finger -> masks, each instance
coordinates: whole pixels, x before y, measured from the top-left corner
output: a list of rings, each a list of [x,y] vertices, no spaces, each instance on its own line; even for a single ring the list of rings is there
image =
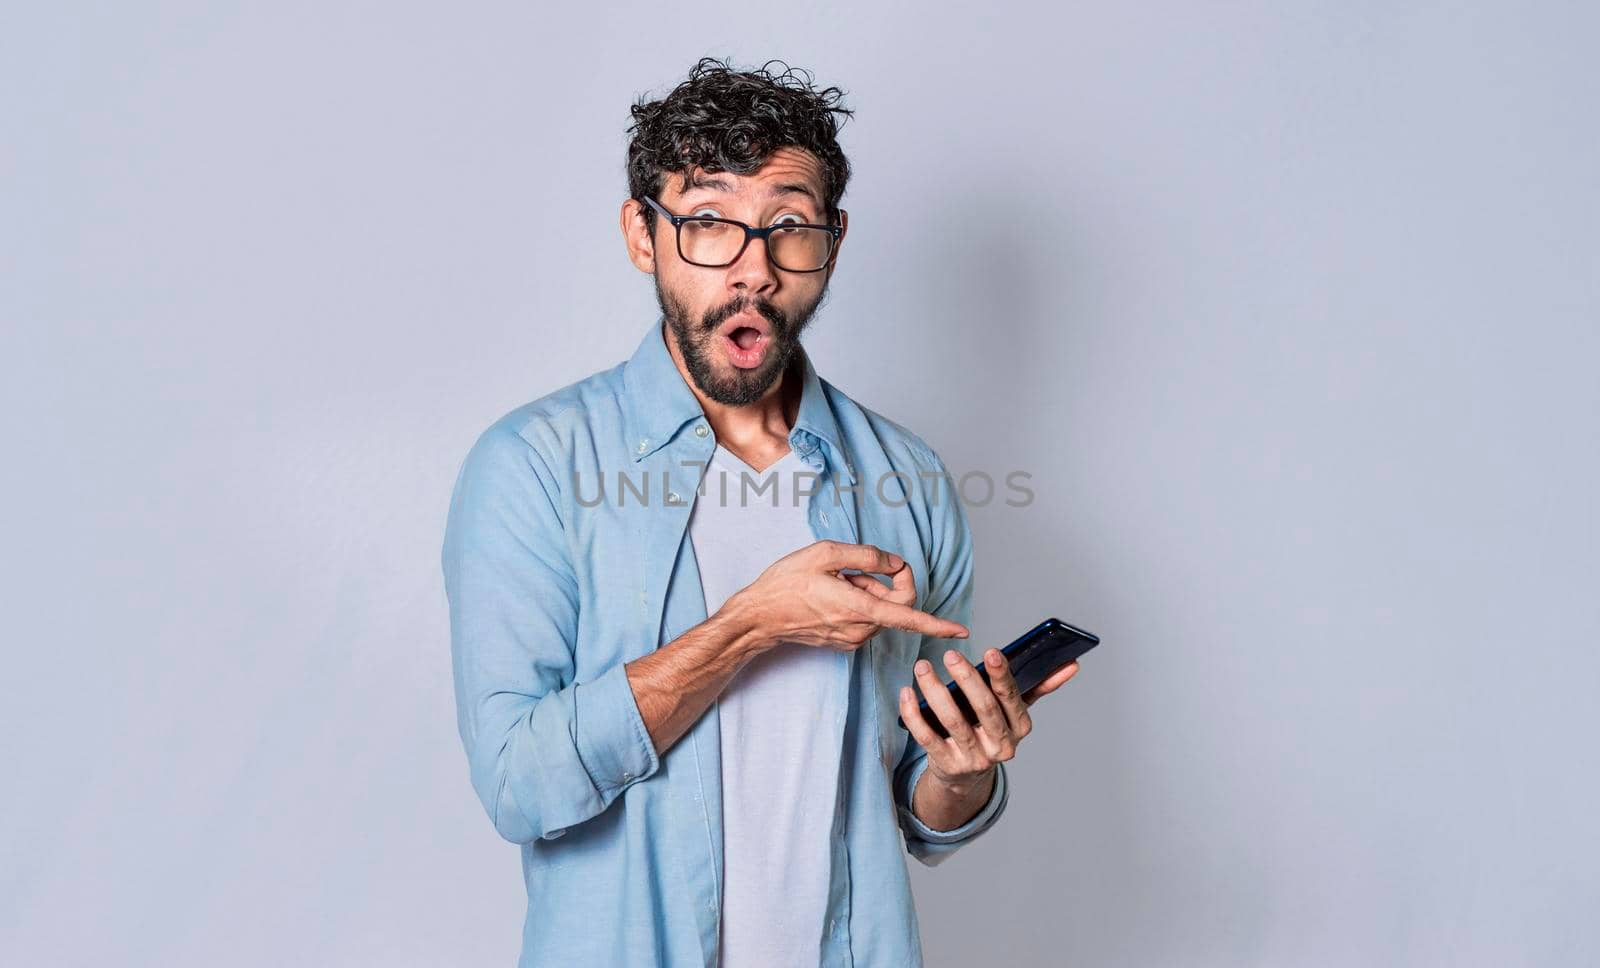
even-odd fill
[[[933,712],[945,726],[950,739],[965,750],[971,751],[979,748],[979,742],[965,716],[943,682],[933,672],[932,663],[920,658],[914,665],[914,675],[923,694]]]
[[[893,594],[890,589],[881,582],[869,575],[859,574],[842,575],[838,576],[879,599],[889,598]]]
[[[968,629],[959,623],[924,612],[905,604],[884,599],[875,601],[868,615],[881,626],[902,629],[940,638],[967,638],[970,634]]]
[[[990,688],[1004,711],[1013,735],[1017,737],[1025,736],[1031,724],[1019,688],[1011,671],[1009,661],[1000,649],[991,648],[987,651],[984,662],[989,674]]]
[[[1078,664],[1076,660],[1052,674],[1046,679],[1023,695],[1024,702],[1030,705],[1049,693],[1054,691],[1075,675],[1078,670]]]
[[[892,593],[888,598],[901,604],[912,605],[916,602],[917,595],[914,574],[909,564],[902,559],[901,568],[893,572],[890,576],[892,580]]]
[[[905,562],[898,555],[873,545],[840,542],[825,539],[814,544],[825,568],[831,572],[846,568],[856,569],[860,571],[891,574],[899,570]]]
[[[991,759],[1006,760],[1011,758],[1015,745],[1006,715],[990,688],[967,659],[959,651],[951,649],[944,654],[944,663],[977,715],[983,750]]]
[[[913,688],[907,686],[901,688],[899,702],[900,714],[913,738],[931,754],[936,747],[942,744],[944,740],[925,719]]]

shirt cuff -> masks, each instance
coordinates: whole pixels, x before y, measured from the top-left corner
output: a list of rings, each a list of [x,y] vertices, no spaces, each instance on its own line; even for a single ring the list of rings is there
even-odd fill
[[[1004,807],[1008,794],[1005,763],[997,763],[993,787],[988,801],[971,819],[956,828],[942,831],[932,829],[917,818],[912,809],[914,792],[918,781],[927,768],[928,762],[924,755],[906,775],[902,788],[901,805],[898,810],[907,831],[928,844],[952,844],[975,837],[993,824]]]
[[[617,664],[592,681],[572,684],[537,701],[528,720],[531,734],[515,747],[524,761],[510,771],[508,781],[515,799],[535,831],[547,838],[559,837],[569,827],[603,811],[628,785],[651,776],[659,767],[658,754],[641,717],[623,663]]]
[[[657,753],[640,713],[623,664],[619,662],[599,677],[587,683],[579,684],[574,693],[573,728],[578,754],[597,789],[606,796],[655,772],[659,764]]]

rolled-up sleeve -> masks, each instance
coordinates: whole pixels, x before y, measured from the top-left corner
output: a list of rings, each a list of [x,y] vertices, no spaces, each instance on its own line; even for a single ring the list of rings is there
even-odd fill
[[[474,790],[502,838],[515,843],[562,836],[567,828],[600,814],[630,785],[656,773],[660,763],[621,662],[586,682],[574,682],[578,589],[559,512],[559,485],[546,460],[504,419],[479,436],[461,466],[451,498],[441,557],[448,602],[457,717]]]
[[[973,596],[973,540],[969,522],[944,463],[930,448],[922,456],[933,473],[939,475],[937,494],[929,482],[928,509],[932,540],[927,592],[921,609],[971,627]],[[1004,763],[997,764],[995,780],[990,798],[977,814],[960,826],[947,831],[934,831],[919,820],[912,811],[914,788],[927,767],[927,751],[912,738],[894,772],[893,795],[908,854],[927,866],[935,866],[993,826],[1004,811],[1009,794]],[[947,649],[956,649],[980,667],[985,649],[975,638],[951,639],[924,636],[917,657],[931,662],[936,670],[944,668],[942,657]]]
[[[986,830],[997,820],[1005,805],[1008,794],[1005,764],[1000,762],[996,767],[995,781],[989,798],[976,814],[960,826],[944,831],[935,830],[923,824],[907,806],[897,807],[903,830],[907,831],[908,852],[929,866],[935,866],[958,846],[969,841]],[[925,755],[916,758],[911,768],[901,773],[897,782],[896,803],[910,804],[918,781],[927,768],[927,759]]]

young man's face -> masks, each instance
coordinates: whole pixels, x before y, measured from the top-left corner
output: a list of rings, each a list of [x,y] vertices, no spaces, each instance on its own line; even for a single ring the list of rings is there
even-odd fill
[[[654,236],[645,234],[638,201],[630,199],[623,208],[623,227],[629,243],[630,257],[641,270],[653,273],[658,302],[694,383],[706,397],[725,405],[741,406],[760,399],[774,384],[790,360],[804,328],[822,301],[838,250],[837,244],[826,269],[816,272],[789,272],[771,264],[764,241],[752,239],[734,264],[712,269],[685,262],[680,256],[671,223],[657,212]],[[711,215],[761,227],[780,221],[829,224],[823,208],[821,166],[808,151],[783,147],[770,156],[759,170],[749,175],[691,170],[689,191],[680,191],[680,175],[669,174],[657,199],[673,215]]]

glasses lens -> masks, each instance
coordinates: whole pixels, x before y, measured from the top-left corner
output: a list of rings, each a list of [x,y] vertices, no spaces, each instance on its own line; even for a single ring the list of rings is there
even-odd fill
[[[792,271],[811,271],[821,268],[828,260],[832,239],[831,233],[823,229],[797,227],[777,229],[767,238],[772,260],[782,268]]]
[[[739,226],[724,222],[704,220],[693,220],[681,224],[679,239],[683,257],[689,262],[710,266],[722,266],[732,261],[744,240],[745,233]]]
[[[688,262],[719,268],[732,262],[744,241],[745,233],[741,227],[730,223],[706,220],[691,220],[682,224],[679,236],[682,255]],[[772,260],[781,268],[791,271],[815,271],[825,265],[831,250],[832,233],[822,228],[780,228],[768,236],[768,247]]]

